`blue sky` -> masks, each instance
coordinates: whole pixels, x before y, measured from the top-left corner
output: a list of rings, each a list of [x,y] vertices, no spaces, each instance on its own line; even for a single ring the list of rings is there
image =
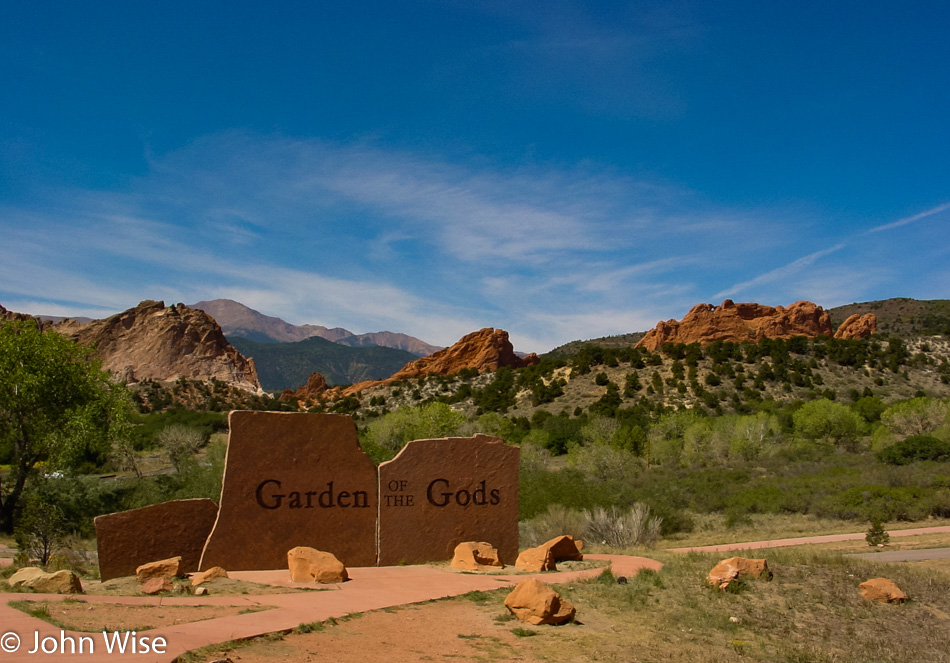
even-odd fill
[[[808,299],[826,307],[897,296],[925,299],[950,297],[950,5],[943,2],[434,2],[182,2],[142,3],[118,2],[6,2],[0,21],[0,299],[8,309],[38,314],[104,317],[151,298],[184,303],[227,297],[291,322],[343,326],[355,332],[401,331],[444,346],[485,325],[507,329],[519,351],[544,351],[570,340],[649,329],[660,319],[678,318],[698,302],[755,301],[775,305]]]

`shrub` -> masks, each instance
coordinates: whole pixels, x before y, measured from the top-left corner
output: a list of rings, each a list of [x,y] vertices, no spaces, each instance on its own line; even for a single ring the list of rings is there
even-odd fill
[[[918,461],[950,461],[950,442],[946,442],[931,435],[921,434],[908,437],[882,450],[877,454],[880,461],[886,463],[896,465],[906,465]]]
[[[588,524],[588,519],[584,512],[574,510],[559,504],[551,504],[545,512],[527,521],[523,521],[519,523],[520,544],[524,547],[535,547],[558,536],[569,535],[581,540],[585,537]]]
[[[181,424],[171,424],[162,429],[156,437],[156,442],[164,451],[176,472],[181,472],[183,467],[198,451],[206,439],[200,430]]]
[[[662,522],[659,517],[651,516],[649,507],[641,503],[636,503],[625,512],[623,512],[612,506],[608,512],[603,507],[584,512],[589,520],[585,535],[589,540],[602,543],[612,548],[623,549],[636,545],[651,545],[659,536]]]

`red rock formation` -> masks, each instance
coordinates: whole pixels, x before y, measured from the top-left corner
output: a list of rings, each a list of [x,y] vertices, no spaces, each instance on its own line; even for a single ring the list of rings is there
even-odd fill
[[[282,401],[289,401],[293,400],[306,402],[317,400],[327,392],[329,388],[325,378],[322,374],[315,372],[309,377],[306,385],[295,390],[285,389],[278,398]]]
[[[681,321],[672,320],[661,322],[646,334],[636,346],[657,352],[665,342],[709,344],[715,341],[756,342],[762,338],[791,338],[797,336],[832,336],[830,316],[821,307],[806,301],[799,301],[786,308],[780,306],[774,307],[752,303],[736,303],[727,299],[719,307],[709,304],[699,304],[693,307]]]
[[[834,335],[835,339],[859,339],[869,337],[877,332],[877,322],[875,313],[868,313],[864,315],[854,314],[848,317],[838,328]]]
[[[541,360],[533,353],[522,358],[515,354],[506,331],[485,328],[463,337],[452,346],[428,356],[412,361],[388,379],[396,380],[420,377],[427,375],[449,375],[457,373],[464,369],[474,369],[479,372],[492,371],[505,366],[516,368],[536,364]]]
[[[410,362],[396,373],[384,380],[359,382],[340,392],[345,396],[376,386],[383,385],[398,380],[414,378],[430,375],[453,375],[465,369],[473,369],[479,372],[492,371],[502,367],[518,368],[537,364],[541,361],[535,353],[531,353],[522,358],[515,354],[506,331],[489,328],[485,328],[463,337],[453,345],[428,356]]]
[[[250,391],[261,391],[253,360],[245,357],[229,344],[216,322],[204,312],[181,305],[166,307],[163,302],[143,301],[138,306],[103,320],[97,320],[83,326],[68,320],[54,325],[52,329],[88,346],[95,348],[104,368],[130,382],[150,379],[170,381],[180,378],[203,380],[216,379]]]

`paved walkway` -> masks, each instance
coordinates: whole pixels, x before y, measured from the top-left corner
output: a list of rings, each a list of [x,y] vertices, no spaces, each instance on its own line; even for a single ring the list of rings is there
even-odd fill
[[[901,551],[887,551],[853,554],[847,556],[881,562],[907,562],[950,558],[950,548],[936,548],[932,549],[921,549]]]
[[[91,596],[72,597],[88,602],[127,605],[225,605],[245,607],[275,606],[269,610],[149,630],[143,634],[149,638],[162,637],[168,643],[164,654],[108,653],[101,633],[84,633],[64,631],[9,606],[8,602],[20,600],[63,600],[71,597],[36,594],[0,594],[0,663],[26,662],[44,656],[41,652],[29,654],[37,642],[49,637],[56,641],[46,641],[49,647],[65,642],[66,651],[45,658],[52,660],[113,661],[167,662],[184,652],[210,644],[290,630],[302,623],[317,622],[350,614],[459,595],[476,590],[486,591],[513,585],[528,577],[536,577],[548,583],[562,583],[600,575],[602,568],[570,572],[498,576],[461,573],[425,566],[348,568],[350,581],[336,585],[321,585],[329,591],[263,595],[184,597],[125,597]],[[591,554],[587,559],[608,561],[615,575],[633,576],[642,568],[660,569],[663,565],[654,560],[638,557]],[[291,583],[286,570],[229,572],[231,578],[286,587],[315,587],[310,583]],[[88,639],[83,653],[71,653],[69,636],[78,644],[81,635],[91,639],[91,652]],[[10,651],[15,641],[11,634],[20,640],[17,652]]]
[[[866,533],[854,533],[852,534],[839,534],[760,541],[693,547],[667,549],[667,552],[685,553],[692,552],[719,552],[740,550],[761,549],[854,540],[861,540],[865,538]],[[891,538],[934,533],[950,533],[950,526],[937,526],[939,527],[918,528],[899,530],[887,530]]]

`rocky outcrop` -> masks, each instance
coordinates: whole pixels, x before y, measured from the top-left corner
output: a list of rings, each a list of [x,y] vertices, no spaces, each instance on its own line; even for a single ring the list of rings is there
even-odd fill
[[[829,314],[812,302],[799,301],[786,308],[781,306],[774,307],[753,303],[735,303],[727,298],[719,307],[709,304],[699,304],[693,307],[682,320],[661,321],[635,345],[656,352],[667,342],[688,344],[693,343],[708,344],[716,341],[755,342],[763,338],[787,339],[798,336],[812,337],[821,336],[832,336],[832,327]]]
[[[869,337],[877,332],[877,316],[873,313],[869,313],[862,315],[858,314],[854,314],[848,317],[838,328],[834,335],[835,339],[859,339]]]
[[[166,307],[163,302],[143,301],[137,306],[122,313],[81,326],[71,321],[55,324],[53,329],[95,349],[105,369],[129,382],[148,380],[172,381],[181,377],[196,380],[218,380],[249,391],[260,392],[260,386],[253,360],[243,357],[227,340],[217,323],[205,312],[180,305]]]
[[[315,372],[309,377],[306,385],[295,390],[285,389],[278,398],[282,401],[289,401],[308,402],[316,400],[320,398],[328,391],[329,387],[325,378],[322,374]]]
[[[452,375],[467,369],[480,372],[493,371],[503,367],[519,368],[540,363],[540,359],[534,352],[522,358],[515,354],[506,330],[485,328],[467,335],[450,347],[408,363],[402,369],[385,380],[360,382],[342,391],[342,396],[350,395],[375,386],[385,385],[394,381],[421,377],[429,375]]]
[[[411,362],[389,379],[397,380],[421,377],[428,375],[451,375],[466,369],[473,369],[479,372],[492,371],[502,367],[518,368],[539,363],[539,358],[534,353],[522,358],[515,354],[506,331],[485,328],[463,337],[451,347]]]
[[[10,311],[1,305],[0,306],[0,322],[18,322],[35,319],[42,329],[46,326],[42,321],[29,315]]]
[[[547,585],[535,579],[528,579],[519,583],[515,588],[506,598],[504,602],[509,611],[522,621],[534,625],[546,624],[557,625],[574,621],[576,610],[570,602],[563,598]]]

